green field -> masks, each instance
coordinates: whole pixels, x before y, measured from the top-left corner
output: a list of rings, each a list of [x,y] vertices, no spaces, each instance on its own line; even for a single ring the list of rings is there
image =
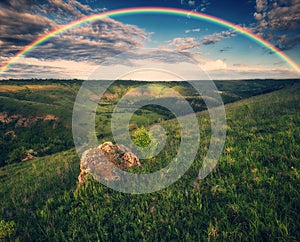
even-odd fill
[[[27,127],[14,128],[17,123],[1,124],[1,149],[6,158],[2,160],[4,166],[0,170],[0,240],[23,241],[198,241],[297,241],[300,237],[300,85],[298,80],[265,80],[221,81],[215,82],[226,104],[227,128],[227,136],[223,153],[216,168],[203,180],[196,179],[204,157],[209,147],[210,133],[210,120],[201,99],[188,84],[172,82],[166,84],[180,93],[190,102],[198,117],[201,137],[198,154],[192,166],[176,183],[161,191],[142,195],[125,194],[114,191],[90,178],[85,187],[76,183],[79,172],[79,160],[72,144],[71,127],[70,123],[73,103],[81,81],[48,81],[32,80],[30,81],[7,81],[0,84],[0,112],[34,117],[52,114],[60,118],[54,128],[53,121],[39,121]],[[150,125],[159,121],[170,134],[168,144],[158,156],[148,161],[143,161],[141,167],[134,168],[133,172],[151,172],[165,166],[174,156],[180,140],[177,122],[169,112],[154,106],[148,106],[137,112],[132,119],[133,129],[142,125]],[[140,82],[119,81],[108,89],[109,96],[101,100],[97,113],[96,128],[100,142],[111,139],[109,122],[114,106],[123,94],[131,88],[139,86]],[[32,148],[39,150],[55,142],[55,146],[31,160],[9,164],[5,163],[13,151],[21,146],[26,150]],[[52,86],[47,88],[17,87],[16,86],[39,85]],[[14,129],[17,138],[13,139],[4,134]],[[7,142],[11,142],[14,148],[8,151]],[[38,135],[49,139],[37,139]]]

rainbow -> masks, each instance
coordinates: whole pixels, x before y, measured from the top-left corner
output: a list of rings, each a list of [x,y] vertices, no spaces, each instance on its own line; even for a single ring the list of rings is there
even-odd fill
[[[202,20],[223,26],[224,27],[232,29],[241,34],[253,40],[276,54],[276,55],[287,63],[300,75],[300,66],[284,53],[267,41],[251,32],[246,28],[239,26],[227,21],[207,14],[189,11],[181,9],[172,8],[152,7],[138,7],[136,8],[128,8],[120,9],[109,11],[87,16],[69,23],[58,28],[44,35],[32,42],[14,55],[11,59],[0,68],[0,75],[4,73],[12,64],[16,63],[18,59],[26,54],[46,41],[65,31],[83,24],[103,19],[126,15],[141,14],[156,14],[154,13],[181,16]]]

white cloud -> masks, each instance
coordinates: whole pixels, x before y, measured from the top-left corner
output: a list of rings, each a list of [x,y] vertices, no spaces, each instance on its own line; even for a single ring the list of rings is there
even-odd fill
[[[97,67],[94,63],[73,61],[66,60],[62,59],[52,60],[43,60],[35,58],[30,58],[24,57],[19,59],[17,63],[12,66],[8,71],[4,73],[2,77],[23,78],[23,77],[50,78],[62,78],[67,79],[71,78],[86,79],[93,71]]]
[[[228,67],[224,69],[212,70],[208,71],[208,72],[212,79],[221,79],[219,80],[226,79],[224,80],[231,79],[233,80],[238,79],[257,79],[255,78],[266,79],[268,78],[273,79],[278,79],[295,78],[299,78],[299,77],[295,71],[289,68],[279,67],[274,68],[270,67],[252,67],[244,65],[240,65],[242,66],[238,66]]]
[[[255,19],[259,21],[263,19],[264,17],[264,15],[260,13],[255,12],[254,15]]]
[[[204,61],[204,63],[200,65],[204,70],[208,72],[208,71],[219,70],[227,69],[227,64],[222,60],[219,59],[215,60],[210,60]]]
[[[225,30],[227,31],[222,31],[220,32],[207,35],[198,40],[193,37],[187,37],[183,38],[177,37],[170,41],[167,47],[172,48],[178,51],[184,51],[196,48],[205,45],[210,45],[215,44],[221,41],[221,40],[230,38],[236,36],[236,35],[235,31],[231,30]],[[195,33],[196,32],[201,30],[200,29],[196,29]]]
[[[176,37],[178,38],[174,38],[169,45],[169,47],[176,47],[174,48],[178,51],[182,51],[190,49],[192,49],[201,45],[201,43],[197,41],[196,40],[196,39],[192,37],[182,38]]]
[[[185,33],[196,32],[200,32],[200,28],[194,28],[196,29],[191,29],[185,30]]]

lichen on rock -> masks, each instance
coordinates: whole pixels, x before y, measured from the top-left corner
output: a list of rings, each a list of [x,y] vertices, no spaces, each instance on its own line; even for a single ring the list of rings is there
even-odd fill
[[[80,169],[81,171],[78,177],[79,184],[85,184],[86,180],[85,178],[87,174],[91,174],[94,178],[97,177],[106,181],[112,181],[119,180],[120,176],[118,175],[117,168],[124,170],[134,167],[138,166],[141,164],[137,156],[133,153],[126,147],[122,145],[119,146],[114,144],[111,142],[105,142],[97,147],[88,150],[83,153],[80,163]]]

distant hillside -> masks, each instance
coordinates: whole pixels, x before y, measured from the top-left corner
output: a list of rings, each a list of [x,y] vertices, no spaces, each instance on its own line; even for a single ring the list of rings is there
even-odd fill
[[[0,167],[8,164],[13,163],[36,156],[42,156],[70,149],[73,145],[71,130],[71,121],[74,102],[78,91],[83,81],[79,80],[45,80],[33,79],[31,80],[1,80],[0,85],[0,144],[2,149],[2,153],[0,157]],[[291,85],[298,80],[243,80],[239,81],[215,81],[224,103],[228,103],[275,90]],[[107,90],[104,94],[99,103],[99,107],[97,111],[96,126],[97,133],[99,140],[104,140],[110,138],[111,132],[110,128],[111,113],[113,112],[115,105],[122,96],[130,90],[141,85],[150,84],[150,82],[128,81],[119,81],[114,82]],[[174,118],[173,114],[160,106],[148,105],[137,111],[133,116],[130,128],[133,129],[142,125],[148,125],[159,121]],[[206,106],[199,94],[193,89],[189,83],[183,82],[155,82],[155,84],[160,84],[169,87],[178,92],[189,102],[195,112],[205,110]],[[148,95],[151,98],[158,98],[153,96],[153,86],[144,91],[144,95]],[[172,98],[172,93],[164,93],[163,101]],[[92,98],[100,99],[96,93]],[[106,81],[99,81],[100,86]]]
[[[300,236],[300,203],[300,84],[292,84],[280,90],[226,105],[228,131],[224,151],[215,170],[201,182],[196,180],[197,173],[209,144],[210,125],[209,118],[206,112],[199,113],[201,140],[198,157],[186,174],[177,182],[166,189],[152,194],[140,195],[120,194],[90,179],[85,187],[77,185],[77,176],[79,172],[79,159],[73,150],[67,151],[0,168],[0,220],[8,226],[10,221],[13,225],[7,238],[14,240],[39,240],[64,241],[68,240],[99,241],[139,240],[146,241],[220,241],[251,241],[255,240],[270,241],[280,240],[287,241],[296,241]],[[150,171],[173,157],[176,152],[170,145],[152,161],[143,163],[141,172]],[[178,145],[176,139],[178,133],[175,121],[171,120],[162,123],[175,137],[174,146]]]

